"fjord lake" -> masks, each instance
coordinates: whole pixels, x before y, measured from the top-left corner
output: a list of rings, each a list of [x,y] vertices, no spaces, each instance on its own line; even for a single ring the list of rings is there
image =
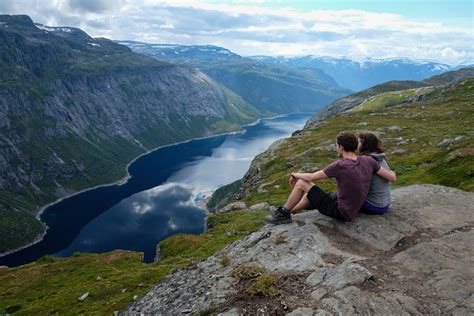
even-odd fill
[[[100,253],[120,249],[144,252],[144,262],[152,262],[155,256],[157,243],[169,236],[178,233],[200,234],[205,230],[205,216],[204,201],[220,186],[230,183],[243,177],[254,157],[268,148],[274,141],[291,135],[294,131],[302,128],[311,113],[296,113],[268,119],[263,119],[252,125],[245,126],[243,132],[214,136],[162,147],[138,158],[128,166],[129,177],[125,183],[97,187],[66,198],[46,208],[41,216],[41,220],[49,226],[47,233],[41,241],[24,249],[0,258],[0,265],[16,266],[32,262],[45,255],[68,257],[77,252],[86,253]]]

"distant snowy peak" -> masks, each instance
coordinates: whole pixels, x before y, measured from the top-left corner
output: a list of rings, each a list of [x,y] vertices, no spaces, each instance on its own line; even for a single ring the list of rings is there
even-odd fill
[[[35,26],[40,29],[44,30],[48,32],[63,32],[70,33],[72,32],[71,28],[67,27],[54,27],[46,26],[41,24],[35,23]]]
[[[274,56],[276,57],[268,56],[259,55],[255,56],[249,56],[251,59],[263,61],[272,61],[278,63],[288,63],[302,61],[310,62],[308,61],[321,62],[336,65],[343,63],[351,63],[355,65],[359,65],[362,68],[367,68],[368,66],[380,64],[389,64],[396,65],[394,64],[415,65],[436,65],[436,70],[451,70],[453,67],[449,65],[431,61],[415,59],[403,57],[397,57],[381,59],[379,58],[370,58],[370,57],[360,60],[352,59],[348,57],[344,56],[332,57],[334,56],[323,56],[309,55],[288,57],[280,56]],[[472,64],[467,62],[464,64]]]
[[[38,29],[42,30],[45,32],[54,34],[59,36],[66,37],[78,38],[87,39],[93,40],[93,38],[88,35],[83,31],[77,28],[71,27],[57,27],[47,26],[42,24],[36,23],[34,23],[34,26]]]
[[[353,60],[344,56],[339,57],[306,55],[306,56],[283,57],[283,56],[274,57],[268,56],[251,56],[252,59],[271,64],[275,64],[297,68],[316,69],[321,70],[334,78],[338,85],[356,91],[362,90],[386,81],[397,80],[422,80],[432,76],[440,74],[444,72],[460,68],[460,66],[455,67],[450,65],[436,62],[401,57],[384,59],[368,58],[361,60]],[[469,61],[466,65],[470,65]]]
[[[219,60],[226,59],[239,59],[243,58],[227,49],[221,47],[210,45],[189,45],[167,44],[155,44],[131,41],[117,41],[117,43],[125,45],[138,52],[156,56],[158,58],[160,57],[164,59],[181,57],[186,58],[201,57],[206,56],[210,59],[215,59]]]

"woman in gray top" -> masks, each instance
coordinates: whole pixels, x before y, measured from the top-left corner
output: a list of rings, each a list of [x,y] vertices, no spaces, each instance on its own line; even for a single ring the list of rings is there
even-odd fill
[[[372,178],[368,195],[366,200],[363,204],[360,211],[365,213],[376,214],[384,213],[389,209],[391,201],[391,187],[389,181],[375,174],[374,174]],[[384,169],[391,170],[388,164],[380,141],[377,136],[371,133],[362,133],[358,135],[359,141],[359,154],[369,156],[376,160]]]

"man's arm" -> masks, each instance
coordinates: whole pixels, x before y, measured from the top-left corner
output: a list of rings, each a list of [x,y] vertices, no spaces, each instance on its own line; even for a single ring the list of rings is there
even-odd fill
[[[292,173],[292,174],[295,178],[304,180],[306,181],[311,182],[322,179],[328,178],[326,174],[321,170],[314,173]]]
[[[378,170],[377,175],[381,176],[382,177],[391,182],[395,182],[396,180],[396,175],[393,171],[385,169],[386,168],[380,167],[379,172]]]

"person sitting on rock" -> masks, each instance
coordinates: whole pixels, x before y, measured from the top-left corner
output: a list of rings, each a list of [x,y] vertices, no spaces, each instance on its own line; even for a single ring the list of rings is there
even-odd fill
[[[372,178],[367,198],[362,205],[360,212],[371,214],[382,214],[389,210],[391,202],[391,188],[390,181],[376,174]],[[358,150],[360,155],[368,156],[374,158],[385,170],[391,170],[387,162],[381,142],[375,134],[371,133],[362,133],[358,135],[359,145]]]
[[[292,190],[285,205],[277,208],[267,220],[270,224],[283,224],[292,222],[291,214],[306,209],[316,209],[323,214],[344,221],[351,221],[356,217],[363,203],[366,200],[373,174],[376,174],[392,182],[396,180],[396,176],[394,172],[381,167],[379,163],[369,156],[357,156],[355,153],[358,147],[358,138],[353,134],[344,132],[337,135],[336,140],[336,150],[340,159],[321,170],[314,173],[291,173],[289,181]],[[337,193],[324,191],[312,182],[326,178],[335,178],[337,186]]]

